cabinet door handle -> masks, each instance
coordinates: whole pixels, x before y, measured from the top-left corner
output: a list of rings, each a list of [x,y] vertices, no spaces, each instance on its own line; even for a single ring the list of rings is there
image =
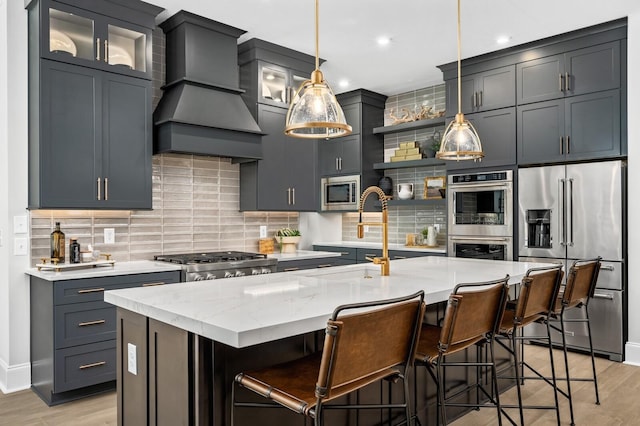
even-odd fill
[[[565,73],[565,85],[566,91],[571,91],[571,86],[570,82],[571,74],[567,73]]]
[[[107,321],[103,319],[102,320],[98,320],[85,322],[78,323],[78,326],[81,327],[96,325],[104,324]]]
[[[290,268],[286,268],[283,270],[284,272],[295,271],[301,269],[298,267],[292,267]]]
[[[564,152],[564,138],[562,135],[560,138],[560,154],[562,155]]]
[[[559,77],[559,91],[563,92],[564,90],[564,85],[563,83],[564,77],[560,72]]]
[[[291,205],[291,188],[287,188],[287,204],[290,205]]]
[[[473,107],[476,108],[477,106],[477,92],[474,92],[473,99]]]
[[[97,179],[97,200],[101,200],[101,179],[99,176]]]
[[[342,168],[342,157],[339,157],[340,170],[342,170],[343,166]]]
[[[142,287],[146,287],[162,285],[167,284],[164,282],[152,282],[148,283],[144,283],[143,282]]]
[[[295,188],[292,188],[292,205],[295,205]]]
[[[324,268],[334,266],[331,264],[321,264],[316,266],[318,267],[316,268]]]
[[[336,170],[339,170],[339,159],[337,156],[335,159],[335,166]]]
[[[479,91],[479,97],[478,95],[479,99],[478,106],[482,106],[483,102],[483,91]]]
[[[84,289],[78,290],[78,294],[83,294],[100,292],[104,292],[105,289],[103,288],[93,288],[91,289]]]
[[[570,154],[570,138],[569,134],[566,138],[566,153],[569,154]]]
[[[99,61],[101,60],[100,49],[101,48],[100,43],[100,38],[97,38],[96,41],[96,60]]]
[[[79,369],[82,370],[90,368],[97,367],[101,366],[106,365],[106,361],[102,361],[94,363],[88,364],[87,364],[79,366]]]
[[[105,192],[104,200],[107,201],[108,199],[108,178],[105,178],[104,181],[104,194]]]
[[[108,40],[105,39],[104,42],[104,61],[108,63],[109,58],[108,51],[109,47],[108,44]]]

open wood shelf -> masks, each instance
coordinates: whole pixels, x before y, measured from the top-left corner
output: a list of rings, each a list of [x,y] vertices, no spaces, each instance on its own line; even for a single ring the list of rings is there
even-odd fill
[[[377,170],[405,168],[416,167],[429,166],[444,165],[445,162],[436,158],[422,158],[424,159],[394,162],[378,163],[374,163],[373,168]]]
[[[420,129],[440,126],[444,126],[445,122],[445,117],[437,117],[439,118],[428,119],[409,122],[393,125],[378,127],[374,128],[373,131],[374,134],[384,134],[395,133]]]

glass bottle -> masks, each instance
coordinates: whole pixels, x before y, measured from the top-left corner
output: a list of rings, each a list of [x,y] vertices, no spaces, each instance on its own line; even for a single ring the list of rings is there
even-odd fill
[[[70,238],[69,251],[69,255],[70,263],[81,263],[81,258],[80,245],[77,240],[77,238]]]
[[[60,229],[60,222],[56,222],[56,226],[54,231],[51,234],[50,240],[51,244],[51,257],[52,261],[56,260],[60,263],[65,263],[65,235]]]

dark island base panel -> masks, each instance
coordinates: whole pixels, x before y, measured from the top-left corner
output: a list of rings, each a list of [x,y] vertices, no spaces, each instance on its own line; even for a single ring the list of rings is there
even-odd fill
[[[118,420],[120,425],[158,424],[181,424],[221,426],[230,424],[231,391],[234,378],[238,372],[263,367],[298,358],[322,348],[324,330],[239,349],[230,347],[123,309],[118,307]],[[235,426],[253,425],[270,426],[301,425],[302,416],[283,408],[255,408],[237,407]],[[326,424],[366,426],[384,424],[403,415],[402,410],[369,409],[365,410],[325,410]],[[436,424],[436,386],[423,366],[417,370],[417,383],[411,378],[408,386],[416,391],[417,411],[421,424]],[[374,403],[391,399],[395,403],[402,400],[402,383],[383,382],[370,385],[357,395],[345,396],[339,403]],[[475,369],[449,368],[446,373],[447,393],[462,389],[469,383],[475,383]],[[496,346],[496,354],[499,360],[499,369],[512,376],[510,359],[505,351]],[[127,347],[130,343],[136,346],[137,358],[136,375],[128,371]],[[236,388],[238,402],[266,402],[265,400],[242,388]],[[450,360],[476,360],[477,354],[475,348],[450,358]],[[452,408],[447,411],[450,420],[462,415],[468,410],[464,408]],[[470,403],[476,400],[475,391],[469,391],[460,398],[460,402]],[[501,380],[501,390],[513,386],[512,381]],[[415,401],[411,401],[411,406],[415,407]]]
[[[59,393],[54,393],[42,391],[37,385],[32,385],[31,389],[37,395],[49,406],[53,406],[65,403],[87,397],[117,390],[116,389],[116,380],[107,382]]]

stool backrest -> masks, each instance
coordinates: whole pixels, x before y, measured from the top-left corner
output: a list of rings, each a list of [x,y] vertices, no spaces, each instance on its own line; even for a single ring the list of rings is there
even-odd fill
[[[440,336],[439,351],[445,353],[454,346],[474,343],[482,338],[496,333],[503,317],[507,300],[509,275],[499,280],[480,283],[458,284],[449,299]]]
[[[521,282],[519,294],[514,316],[514,323],[519,324],[526,318],[540,314],[547,314],[553,311],[562,281],[563,276],[562,265],[555,266],[529,269]]]
[[[562,298],[562,305],[565,307],[572,307],[581,304],[587,304],[589,298],[593,297],[595,290],[601,264],[601,256],[594,259],[584,260],[576,260],[571,267],[567,277],[567,281]]]
[[[403,298],[390,300],[339,306],[335,311],[327,326],[323,351],[316,390],[316,396],[320,399],[330,399],[352,391],[371,381],[370,379],[380,379],[388,375],[390,369],[397,367],[401,375],[407,368],[412,365],[425,308],[424,291]],[[359,309],[379,305],[383,307],[373,310],[341,315],[343,311]]]

